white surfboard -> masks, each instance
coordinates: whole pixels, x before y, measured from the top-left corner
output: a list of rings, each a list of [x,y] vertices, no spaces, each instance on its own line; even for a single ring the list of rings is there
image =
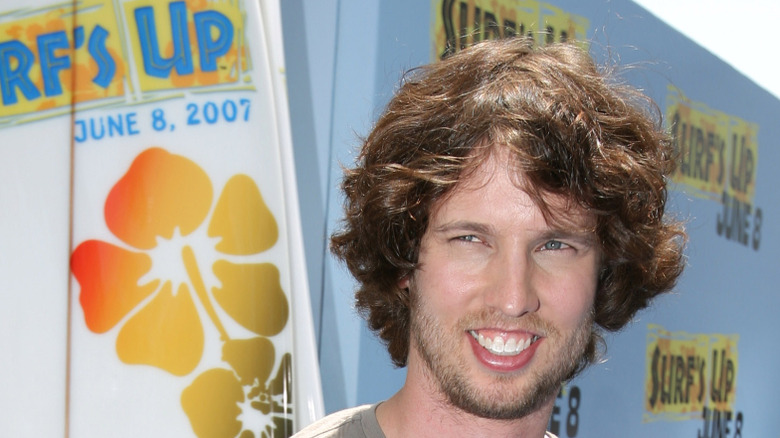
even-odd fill
[[[33,377],[23,382],[3,376],[12,391],[0,399],[4,411],[17,413],[0,431],[25,435],[32,429],[46,436],[188,436],[209,437],[286,436],[323,414],[302,246],[285,89],[278,3],[271,1],[130,1],[88,0],[76,3],[18,2],[17,8],[0,16],[0,57],[0,83],[3,101],[0,117],[2,203],[17,212],[2,229],[3,275],[19,292],[0,296],[3,312],[19,315],[2,334],[2,346],[19,365],[3,365],[4,375]],[[48,418],[64,418],[46,425],[34,425],[42,402]],[[46,354],[30,353],[31,344]]]

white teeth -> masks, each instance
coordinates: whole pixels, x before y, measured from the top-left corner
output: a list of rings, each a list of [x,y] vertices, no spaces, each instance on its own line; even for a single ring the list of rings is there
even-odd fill
[[[491,350],[502,353],[505,353],[504,346],[504,341],[501,337],[498,337],[494,338]]]
[[[497,337],[493,339],[484,337],[482,334],[477,334],[473,329],[470,333],[479,343],[482,346],[493,354],[506,356],[511,355],[516,355],[528,348],[531,344],[537,340],[539,336],[533,336],[528,338],[524,341],[519,341],[514,338],[510,338],[505,340],[501,337]]]

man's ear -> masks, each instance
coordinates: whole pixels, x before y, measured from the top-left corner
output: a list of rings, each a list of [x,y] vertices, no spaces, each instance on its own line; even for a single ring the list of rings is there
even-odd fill
[[[407,290],[409,287],[411,279],[411,273],[405,275],[399,279],[397,284],[399,288],[403,290]]]

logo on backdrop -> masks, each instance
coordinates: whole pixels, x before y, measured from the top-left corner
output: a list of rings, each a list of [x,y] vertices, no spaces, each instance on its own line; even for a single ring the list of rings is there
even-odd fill
[[[667,97],[666,119],[671,125],[673,140],[680,161],[673,177],[674,181],[696,196],[720,202],[724,208],[716,220],[716,233],[721,237],[757,251],[760,247],[763,216],[762,209],[754,205],[753,200],[756,188],[756,172],[758,165],[758,143],[757,139],[758,125],[710,108],[703,103],[690,101],[678,89],[670,87]]]
[[[705,420],[698,437],[728,436],[720,432],[731,431],[741,436],[744,418],[742,412],[735,412],[738,365],[738,335],[712,334],[695,334],[683,332],[671,332],[658,325],[650,324],[648,328],[646,362],[644,422],[661,421]]]
[[[157,2],[146,0],[136,0],[119,3],[109,0],[87,0],[78,2],[75,8],[68,1],[55,8],[20,11],[0,16],[0,95],[0,125],[8,126],[69,113],[72,101],[81,104],[84,109],[102,106],[144,103],[171,97],[177,89],[196,87],[211,89],[246,87],[251,79],[245,74],[250,64],[244,31],[244,16],[239,2],[183,1]],[[133,120],[120,120],[124,125],[116,127],[117,132],[133,132]]]
[[[289,322],[289,303],[281,287],[279,269],[272,263],[259,263],[257,258],[277,244],[278,225],[252,178],[239,173],[228,180],[214,205],[212,181],[203,169],[191,160],[159,148],[148,149],[139,154],[105,199],[105,221],[116,241],[85,240],[76,247],[71,258],[71,270],[81,286],[79,299],[87,328],[98,335],[119,327],[116,342],[116,354],[125,364],[153,366],[179,377],[190,375],[202,363],[220,363],[200,373],[181,394],[181,404],[197,436],[237,436],[244,430],[262,431],[268,436],[277,436],[279,431],[292,430],[291,357],[289,346],[275,344],[270,338],[282,332]],[[204,358],[204,340],[218,338],[204,335],[206,329],[218,335],[222,357]],[[245,424],[237,418],[252,419],[259,424]]]
[[[560,390],[554,404],[552,413],[549,420],[547,430],[561,438],[576,438],[578,435],[580,420],[579,412],[582,407],[582,401],[583,397],[582,390],[577,385],[566,384]]]
[[[572,40],[585,42],[589,21],[584,17],[568,13],[547,3],[533,0],[432,0],[432,17],[433,59],[441,59],[453,53],[481,40],[496,39],[517,35],[527,35],[534,38],[538,44]]]

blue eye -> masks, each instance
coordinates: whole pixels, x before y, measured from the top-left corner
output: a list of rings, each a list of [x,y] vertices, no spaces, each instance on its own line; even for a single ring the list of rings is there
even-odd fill
[[[478,242],[479,240],[476,236],[472,235],[466,235],[464,236],[460,236],[456,239],[463,241],[468,242]]]
[[[557,250],[562,249],[564,245],[562,242],[555,240],[551,240],[549,241],[548,241],[543,245],[542,250]]]

